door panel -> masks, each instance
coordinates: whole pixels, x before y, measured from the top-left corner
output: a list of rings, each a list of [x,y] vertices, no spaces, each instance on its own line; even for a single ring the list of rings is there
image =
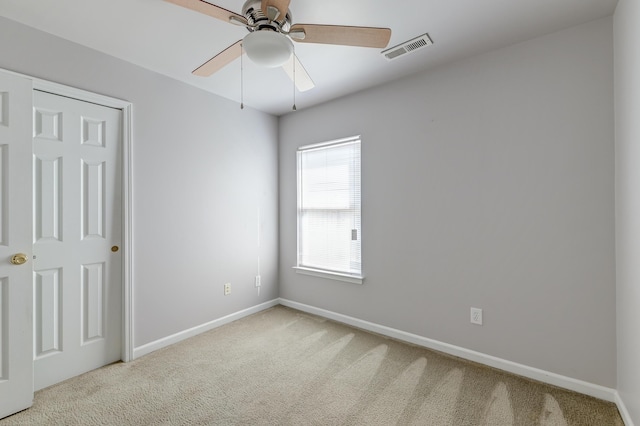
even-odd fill
[[[43,212],[35,218],[35,228],[34,230],[35,242],[42,242],[48,240],[61,241],[62,195],[61,186],[62,161],[61,157],[48,158],[50,159],[35,158],[34,165],[34,189],[35,211]]]
[[[61,289],[60,285],[61,277],[61,269],[53,269],[35,272],[35,285],[34,292],[35,302],[34,306],[35,318],[35,356],[38,357],[48,354],[61,351],[62,347],[61,341],[62,331],[62,327],[60,314],[61,310]]]
[[[0,418],[4,417],[31,406],[33,397],[32,285],[32,267],[31,256],[32,234],[31,221],[32,201],[31,120],[32,88],[30,80],[0,72]],[[11,257],[17,253],[25,253],[28,259],[25,264],[17,265],[11,263]]]
[[[34,252],[36,325],[35,330],[35,389],[39,389],[120,359],[121,351],[122,286],[121,251],[111,251],[112,246],[120,246],[121,232],[121,189],[120,172],[122,111],[47,93],[34,91],[33,144],[35,177],[34,184]]]

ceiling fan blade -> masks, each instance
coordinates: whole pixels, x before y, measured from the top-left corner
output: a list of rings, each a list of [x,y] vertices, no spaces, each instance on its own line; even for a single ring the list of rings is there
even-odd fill
[[[233,12],[207,2],[203,0],[164,0],[171,3],[190,9],[227,22],[230,22],[232,16],[236,21],[239,20],[246,23],[246,18]]]
[[[299,42],[342,45],[364,47],[383,48],[388,45],[391,35],[391,30],[387,28],[363,27],[304,24],[296,24],[292,26],[290,31],[292,39]],[[299,37],[303,31],[304,38]]]
[[[207,77],[213,74],[228,64],[242,55],[242,48],[241,46],[242,40],[239,41],[230,46],[226,49],[218,54],[193,71],[192,74],[203,77]]]
[[[282,67],[291,79],[295,84],[297,89],[301,92],[309,90],[315,87],[315,84],[298,58],[294,53],[291,57]],[[293,69],[294,65],[295,60],[295,78]]]
[[[289,8],[290,0],[262,0],[261,5],[262,12],[271,20],[279,19],[279,17],[284,18]],[[278,10],[279,14],[274,16],[269,10],[270,6]]]

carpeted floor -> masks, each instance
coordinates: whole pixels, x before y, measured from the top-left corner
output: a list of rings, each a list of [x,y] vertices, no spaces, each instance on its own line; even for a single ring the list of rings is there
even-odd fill
[[[580,425],[615,426],[623,424],[614,404],[535,382],[428,350],[399,342],[284,307],[278,306],[158,351],[132,362],[110,365],[37,392],[33,408],[0,421],[0,426],[21,425],[393,425],[536,425],[547,426]]]

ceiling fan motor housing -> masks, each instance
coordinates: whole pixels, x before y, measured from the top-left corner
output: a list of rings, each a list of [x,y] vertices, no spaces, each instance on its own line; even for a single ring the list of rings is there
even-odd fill
[[[284,31],[286,33],[290,30],[291,26],[292,18],[290,10],[283,16],[279,16],[274,20],[270,20],[263,12],[261,8],[262,4],[261,0],[247,0],[243,6],[242,13],[250,25],[246,28],[250,31],[270,30],[278,32]]]

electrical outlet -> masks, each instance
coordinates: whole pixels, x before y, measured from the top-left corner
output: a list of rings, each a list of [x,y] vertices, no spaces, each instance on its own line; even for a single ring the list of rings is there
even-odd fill
[[[261,277],[260,275],[256,275],[255,278],[255,287],[261,287]]]
[[[483,325],[483,316],[482,309],[478,308],[471,307],[470,316],[470,321],[472,324]]]
[[[231,292],[231,285],[230,283],[226,283],[225,285],[224,283],[224,294],[225,296],[230,294]]]

